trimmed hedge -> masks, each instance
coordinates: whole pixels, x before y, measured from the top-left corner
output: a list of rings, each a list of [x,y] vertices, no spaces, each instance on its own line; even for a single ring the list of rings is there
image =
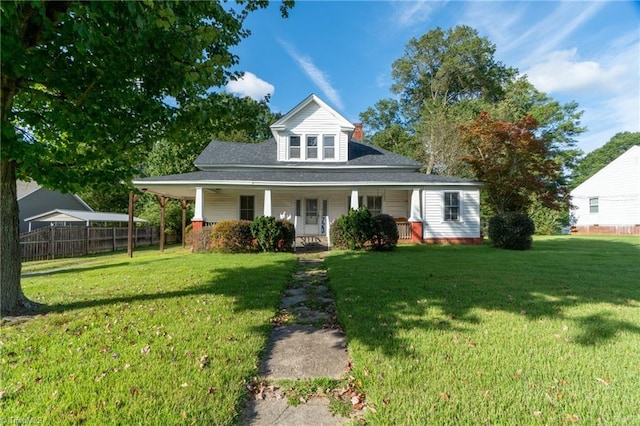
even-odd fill
[[[379,214],[372,218],[374,226],[373,227],[374,231],[371,240],[373,249],[379,251],[388,251],[393,249],[397,244],[399,237],[398,229],[394,219],[392,216],[385,214]]]
[[[349,250],[356,250],[366,248],[370,248],[374,250],[385,251],[391,250],[396,246],[399,237],[396,222],[390,215],[382,214],[372,217],[370,213],[364,206],[356,210],[350,210],[348,214],[339,217],[332,225],[330,233],[331,237],[332,245],[340,249]]]
[[[255,238],[258,245],[264,252],[285,251],[291,251],[295,235],[294,225],[287,221],[277,220],[273,217],[269,216],[259,216],[252,222],[250,227],[252,235]]]
[[[508,213],[506,214],[493,216],[489,221],[489,226],[488,233],[494,247],[515,250],[527,250],[531,248],[533,239],[532,236],[535,231],[535,226],[533,221],[529,216],[519,213]]]
[[[227,220],[216,223],[211,232],[211,248],[214,252],[225,253],[246,253],[256,251],[256,243],[251,231],[251,222],[244,220]]]

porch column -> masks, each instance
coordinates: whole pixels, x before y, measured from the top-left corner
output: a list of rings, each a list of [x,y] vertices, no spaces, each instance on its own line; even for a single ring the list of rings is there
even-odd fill
[[[416,243],[421,243],[423,240],[423,223],[421,211],[421,191],[417,188],[412,189],[411,201],[411,205],[410,216],[409,220],[411,227],[411,242]]]
[[[359,199],[358,190],[356,189],[352,189],[351,194],[351,203],[350,208],[356,210],[360,207],[359,204],[358,197]]]
[[[156,195],[157,200],[160,206],[160,236],[159,249],[161,253],[164,252],[165,238],[165,211],[166,205],[169,199],[167,197]]]
[[[186,237],[185,233],[186,225],[186,216],[188,205],[188,201],[185,199],[180,199],[179,201],[182,209],[182,213],[181,232],[182,247],[184,248],[186,245]]]
[[[264,192],[264,210],[263,215],[269,217],[267,216],[272,216],[272,207],[271,194],[271,190],[269,189],[265,189]]]
[[[194,217],[192,218],[193,230],[199,230],[203,228],[204,216],[203,212],[204,210],[204,204],[203,187],[196,187],[195,203],[194,210]]]

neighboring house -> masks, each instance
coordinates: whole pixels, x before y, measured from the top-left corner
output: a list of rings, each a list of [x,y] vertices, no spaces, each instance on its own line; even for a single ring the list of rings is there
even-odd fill
[[[29,232],[29,224],[24,220],[50,211],[54,209],[61,209],[92,212],[94,210],[88,205],[78,196],[74,194],[65,194],[42,187],[33,181],[29,182],[17,181],[17,195],[19,210],[20,233]],[[49,223],[44,223],[40,222],[31,224],[31,230],[43,227],[49,226]]]
[[[90,226],[95,225],[121,224],[130,222],[128,214],[112,213],[89,211],[78,211],[62,209],[57,209],[24,219],[32,230],[35,224],[45,223],[45,226],[60,223],[66,225]],[[134,216],[132,220],[136,223],[141,223],[146,222],[146,220],[138,218]]]
[[[572,214],[574,221],[574,232],[590,234],[640,235],[640,145],[632,147],[573,190],[571,194],[573,207]]]
[[[270,127],[274,138],[255,144],[212,141],[194,162],[199,171],[189,173],[139,179],[132,182],[138,189],[171,198],[195,200],[195,215],[192,220],[194,229],[226,219],[253,219],[258,216],[291,217],[298,236],[325,236],[328,224],[351,209],[366,206],[372,214],[385,213],[394,217],[412,241],[481,243],[480,216],[480,181],[423,174],[418,171],[422,164],[354,139],[362,134],[361,125],[355,126],[315,95],[310,95]]]

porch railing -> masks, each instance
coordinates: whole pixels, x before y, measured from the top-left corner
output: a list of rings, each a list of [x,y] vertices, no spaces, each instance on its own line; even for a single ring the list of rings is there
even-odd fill
[[[411,224],[408,222],[396,222],[397,228],[398,230],[399,240],[411,240]]]

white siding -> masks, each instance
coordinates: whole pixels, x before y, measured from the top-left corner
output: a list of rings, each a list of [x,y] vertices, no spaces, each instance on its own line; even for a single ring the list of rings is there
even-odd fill
[[[410,214],[409,212],[410,196],[411,191],[407,190],[386,190],[383,202],[383,212],[392,216],[395,218],[408,218]]]
[[[430,188],[423,190],[423,200],[424,238],[475,238],[480,237],[480,220],[479,213],[480,191],[477,189],[461,189],[458,187],[442,187],[440,188]],[[460,192],[461,198],[461,220],[457,221],[444,221],[444,192]]]
[[[576,226],[601,225],[633,225],[640,224],[640,146],[634,146],[572,191],[572,203],[575,207],[573,214],[577,221]],[[590,213],[589,199],[598,197],[598,213]]]
[[[237,220],[240,216],[239,210],[240,198],[241,195],[251,195],[255,196],[255,217],[263,215],[264,207],[264,192],[256,190],[241,190],[237,191],[227,190],[223,190],[218,192],[208,191],[205,190],[204,199],[204,220],[207,222],[217,222],[230,219]]]
[[[323,155],[323,135],[335,135],[335,154],[336,158],[326,160],[332,162],[340,161],[341,162],[347,161],[348,153],[348,134],[340,130],[340,123],[336,117],[328,111],[315,103],[312,102],[305,107],[287,121],[287,129],[278,132],[277,145],[278,143],[278,161],[288,161],[288,137],[291,135],[297,135],[301,136],[301,146],[302,162],[306,156],[305,147],[306,139],[306,135],[318,135],[318,159],[313,161],[319,161]],[[301,161],[298,158],[291,161]]]

